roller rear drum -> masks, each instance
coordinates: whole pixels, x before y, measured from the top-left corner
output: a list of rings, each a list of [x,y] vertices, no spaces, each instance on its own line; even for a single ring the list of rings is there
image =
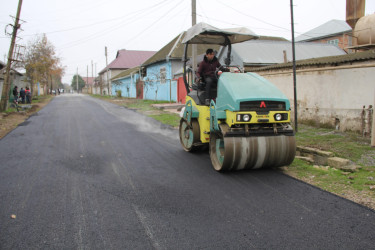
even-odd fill
[[[192,152],[190,151],[195,151],[201,148],[201,146],[196,145],[199,141],[199,133],[200,129],[199,128],[199,124],[197,120],[193,119],[190,126],[188,123],[185,119],[181,119],[180,122],[179,132],[180,142],[183,147],[185,151]]]

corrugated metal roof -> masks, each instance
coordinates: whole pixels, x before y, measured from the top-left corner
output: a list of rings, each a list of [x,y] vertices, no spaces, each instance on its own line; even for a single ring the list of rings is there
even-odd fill
[[[319,39],[326,37],[332,36],[343,33],[351,32],[352,28],[345,22],[347,21],[337,20],[331,20],[297,37],[296,37],[295,41],[298,42],[303,41],[307,41]]]
[[[135,67],[140,65],[156,53],[155,51],[145,51],[127,50],[123,49],[118,51],[116,57],[116,59],[112,61],[109,65],[99,72],[99,75],[107,70],[107,68],[112,69],[126,69]]]
[[[232,50],[242,58],[244,65],[262,65],[282,63],[284,62],[284,55],[283,51],[286,51],[288,61],[292,61],[292,43],[287,41],[280,41],[258,40],[253,40],[237,44],[232,45]],[[334,45],[329,44],[311,43],[296,43],[295,49],[296,53],[296,60],[301,60],[311,58],[315,58],[319,57],[328,56],[340,55],[347,54],[343,50]]]
[[[131,75],[131,74],[139,71],[140,67],[141,66],[139,66],[129,69],[123,71],[117,75],[111,78],[111,80],[113,80],[127,77]]]
[[[374,60],[375,58],[375,50],[369,50],[369,51],[354,53],[344,55],[336,56],[323,57],[304,60],[296,61],[296,67],[315,66],[320,66],[325,65],[336,66],[341,64],[354,62],[357,61],[361,61]],[[277,65],[268,66],[255,69],[251,69],[251,71],[263,71],[276,69],[287,68],[292,68],[293,66],[292,62],[288,62],[290,63],[275,64]]]
[[[288,40],[287,39],[282,37],[266,36],[259,36],[259,39],[257,40],[265,40],[280,41],[290,41]]]

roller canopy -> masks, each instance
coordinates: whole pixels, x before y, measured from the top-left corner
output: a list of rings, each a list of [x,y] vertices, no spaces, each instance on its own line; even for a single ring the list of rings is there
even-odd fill
[[[228,38],[231,44],[243,42],[245,41],[260,38],[250,30],[244,27],[227,29],[219,29],[215,27],[202,22],[195,25],[188,29],[182,43],[197,44],[217,44],[225,46],[226,42],[225,36]]]

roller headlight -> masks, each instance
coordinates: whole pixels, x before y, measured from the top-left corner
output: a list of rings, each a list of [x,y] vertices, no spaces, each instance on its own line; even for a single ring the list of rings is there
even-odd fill
[[[249,122],[251,119],[251,115],[249,114],[237,114],[237,118],[236,116],[237,122]]]
[[[246,114],[244,115],[243,116],[243,120],[244,122],[248,122],[250,119],[251,118],[250,115]]]
[[[281,121],[283,118],[284,117],[280,114],[276,114],[275,117],[276,122],[277,121]]]

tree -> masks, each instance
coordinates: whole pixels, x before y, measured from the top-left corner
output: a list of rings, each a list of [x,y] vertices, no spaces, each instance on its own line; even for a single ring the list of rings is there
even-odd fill
[[[26,72],[27,77],[31,80],[33,84],[40,83],[42,87],[46,86],[50,89],[55,89],[61,81],[61,79],[64,74],[64,68],[65,67],[61,66],[60,58],[56,56],[55,48],[48,40],[45,34],[36,37],[34,40],[29,42],[26,51],[25,56],[24,65]]]
[[[78,77],[78,89],[79,91],[77,92],[82,91],[82,88],[85,87],[85,82],[81,76],[76,74],[76,75],[73,76],[71,86],[74,90],[77,90],[77,75]]]

